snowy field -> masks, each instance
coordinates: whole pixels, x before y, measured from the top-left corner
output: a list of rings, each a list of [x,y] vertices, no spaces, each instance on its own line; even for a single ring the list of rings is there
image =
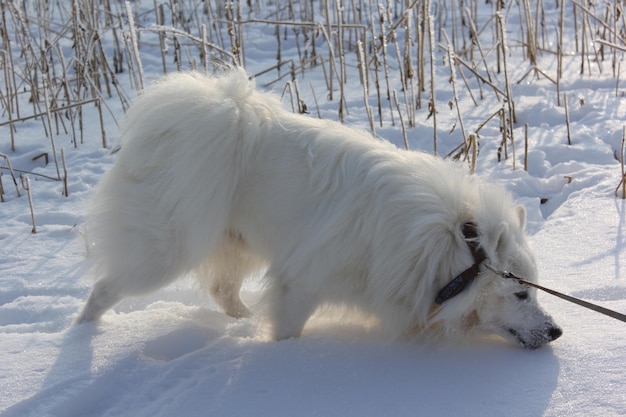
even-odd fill
[[[33,235],[28,196],[18,177],[19,198],[5,159],[1,159],[3,195],[0,212],[0,415],[8,417],[79,416],[484,416],[626,416],[626,324],[541,293],[539,301],[565,331],[560,340],[531,352],[495,338],[471,341],[459,346],[440,346],[384,340],[377,329],[356,318],[321,314],[308,323],[301,339],[268,342],[262,321],[254,318],[237,321],[222,314],[212,301],[196,290],[191,276],[153,294],[123,301],[98,324],[72,325],[91,287],[92,278],[86,274],[85,205],[94,186],[115,160],[116,121],[123,117],[122,100],[113,94],[103,112],[108,144],[102,148],[99,115],[94,106],[84,106],[84,143],[73,146],[71,135],[61,131],[55,138],[56,152],[65,151],[68,196],[63,196],[63,183],[43,176],[57,178],[55,164],[33,157],[52,152],[41,118],[15,123],[15,150],[11,149],[9,126],[0,125],[0,153],[29,178],[37,233]],[[568,145],[565,107],[557,103],[556,84],[542,75],[524,77],[532,66],[520,47],[520,17],[517,4],[506,10],[508,76],[517,119],[514,129],[516,155],[497,161],[502,134],[496,117],[480,130],[476,174],[505,184],[529,212],[528,233],[539,262],[541,284],[626,314],[626,204],[613,193],[621,180],[622,131],[626,123],[626,72],[623,51],[606,47],[604,60],[597,54],[599,33],[587,28],[587,38],[577,36],[574,16],[596,29],[598,22],[566,0],[563,68],[559,89],[567,98],[571,141]],[[435,47],[435,61],[438,152],[443,156],[463,141],[445,49]],[[478,83],[467,74],[469,88],[456,73],[455,82],[464,127],[470,134],[505,104],[483,84],[481,100]],[[252,75],[276,65],[275,25],[256,21],[237,28],[245,46],[245,66]],[[333,101],[328,99],[324,70],[316,66],[297,75],[301,96],[313,117],[338,118],[338,86],[335,80]],[[355,51],[346,52],[345,123],[370,130]],[[163,73],[157,35],[146,30],[138,46],[146,85]],[[433,122],[424,103],[415,115],[415,127],[406,126],[410,148],[433,151]],[[404,147],[401,124],[396,112],[394,126],[385,102],[382,128],[376,114],[376,92],[371,86],[368,101],[375,114],[376,134]],[[552,2],[540,2],[545,8],[546,44],[554,51],[560,11]],[[150,27],[155,1],[133,2],[136,27]],[[274,69],[256,77],[258,87],[281,93],[288,78],[275,83],[279,73]],[[245,11],[246,19],[275,19],[276,2],[257,1],[258,10]],[[558,66],[557,54],[544,52],[537,57],[537,67],[555,80]],[[297,60],[300,50],[290,30],[281,39],[281,58]],[[393,46],[388,47],[390,81],[404,107]],[[244,288],[244,298],[254,309],[262,285],[253,277]],[[60,50],[69,57],[75,52],[60,24],[53,27]],[[137,95],[130,71],[117,74],[120,88],[131,98]],[[492,5],[478,1],[480,27],[494,25]],[[494,84],[504,90],[505,74],[495,72],[495,51],[487,55]],[[575,42],[585,42],[590,53],[583,74]],[[613,3],[597,3],[591,12],[598,16],[615,10]],[[34,114],[26,93],[19,96],[23,115]],[[612,23],[622,35],[620,47],[625,48],[623,13]],[[435,18],[452,34],[449,13]],[[13,43],[13,65],[18,66],[21,45]],[[169,70],[174,70],[171,39],[166,57]],[[113,43],[111,30],[101,32],[106,46]],[[488,29],[483,32],[486,48],[493,43]],[[528,152],[524,151],[524,125],[528,125]],[[433,16],[439,6],[458,2],[433,2]],[[1,79],[4,106],[7,77]],[[324,36],[314,39],[324,52]],[[9,120],[5,106],[0,123]],[[223,24],[223,37],[228,45],[227,27]],[[58,6],[49,16],[63,15]],[[121,5],[121,22],[128,24]],[[15,21],[5,26],[14,32]],[[315,19],[326,22],[322,12]],[[428,86],[422,99],[428,102]],[[617,71],[611,67],[615,55]]]

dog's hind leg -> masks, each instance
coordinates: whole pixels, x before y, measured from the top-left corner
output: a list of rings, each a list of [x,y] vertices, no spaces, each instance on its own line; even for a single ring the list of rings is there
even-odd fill
[[[97,320],[108,310],[120,301],[123,297],[115,292],[110,291],[107,287],[107,283],[104,281],[97,281],[90,294],[86,304],[76,320],[77,323]]]
[[[174,259],[171,252],[167,251],[154,253],[149,250],[149,246],[144,245],[142,249],[133,253],[134,257],[131,264],[127,258],[124,262],[118,257],[105,259],[114,259],[119,262],[100,262],[99,278],[94,285],[86,304],[76,321],[81,322],[98,320],[104,313],[124,298],[130,296],[136,296],[152,292],[167,285],[175,280],[181,274],[181,266]]]
[[[240,297],[240,292],[244,279],[251,274],[263,268],[264,264],[261,259],[249,253],[241,236],[229,233],[215,251],[196,269],[196,273],[202,285],[206,287],[216,302],[224,311],[227,315],[236,318],[243,318],[251,316],[251,312]]]
[[[82,311],[76,320],[77,323],[98,320],[107,311],[124,298],[131,296],[136,296],[148,293],[156,290],[170,283],[176,279],[179,274],[165,274],[164,272],[156,273],[154,274],[147,273],[146,277],[153,278],[143,280],[144,286],[137,287],[133,286],[133,280],[127,278],[111,279],[108,276],[97,281],[94,286]],[[136,275],[130,274],[129,276],[136,279]]]

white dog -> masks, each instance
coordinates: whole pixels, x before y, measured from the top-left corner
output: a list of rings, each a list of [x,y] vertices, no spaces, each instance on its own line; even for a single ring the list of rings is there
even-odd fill
[[[124,297],[154,291],[193,269],[206,285],[217,302],[229,316],[244,317],[251,314],[238,295],[244,277],[267,268],[270,323],[274,339],[298,337],[311,314],[322,304],[352,305],[376,315],[382,327],[399,337],[406,335],[466,335],[476,330],[496,333],[532,349],[557,338],[562,332],[537,304],[534,290],[485,270],[483,261],[531,280],[537,280],[536,265],[524,235],[525,213],[502,188],[484,183],[453,164],[423,153],[405,151],[338,123],[286,112],[275,96],[258,92],[243,70],[232,70],[218,78],[185,72],[167,76],[141,96],[128,112],[122,131],[124,141],[115,164],[96,189],[90,208],[87,227],[97,280],[78,321],[95,320]]]

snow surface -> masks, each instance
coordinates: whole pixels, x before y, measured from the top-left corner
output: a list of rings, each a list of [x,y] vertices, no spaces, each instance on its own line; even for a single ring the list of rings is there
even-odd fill
[[[564,329],[562,338],[536,351],[526,351],[494,337],[457,346],[434,346],[383,340],[377,330],[357,318],[322,315],[309,322],[301,339],[268,342],[262,323],[254,318],[237,321],[223,315],[209,298],[196,291],[192,278],[186,277],[157,293],[123,301],[97,325],[71,325],[89,291],[92,279],[85,274],[84,207],[93,186],[114,161],[115,155],[100,146],[96,111],[86,111],[86,142],[74,149],[64,136],[56,138],[65,149],[69,176],[69,198],[61,195],[63,185],[30,174],[38,234],[32,234],[27,197],[17,197],[4,171],[5,201],[0,204],[0,407],[1,416],[449,416],[618,416],[626,414],[626,325],[543,293],[539,301]],[[497,163],[498,124],[483,129],[477,173],[505,184],[528,209],[530,240],[540,263],[541,284],[626,313],[626,205],[613,194],[621,176],[618,158],[626,110],[623,88],[608,73],[579,76],[576,57],[566,60],[562,91],[568,94],[573,144],[567,145],[564,109],[556,105],[555,85],[545,79],[530,77],[513,87],[518,117],[515,138],[523,138],[523,124],[529,124],[529,172],[522,170],[523,146],[518,143],[515,171],[510,160]],[[8,154],[14,168],[50,175],[55,167],[30,159],[50,147],[37,120],[18,125],[17,152],[10,153],[7,127],[0,128],[0,153]],[[437,89],[440,148],[449,149],[459,143],[460,129],[448,134],[457,114],[446,105],[452,97],[447,66],[438,67]],[[263,25],[247,26],[247,66],[252,73],[274,65],[274,56],[266,52],[275,43],[274,32]],[[476,108],[466,94],[461,94],[461,107],[465,124],[474,128],[502,105],[488,95]],[[368,128],[358,79],[348,83],[348,124]],[[432,123],[424,109],[417,114],[417,126],[408,132],[411,148],[432,149]],[[322,74],[312,71],[299,80],[301,87],[313,83],[323,117],[337,118],[337,102],[325,100]],[[160,72],[160,58],[150,47],[141,50],[147,80],[153,80]],[[401,127],[387,124],[376,133],[402,146]],[[254,278],[244,287],[244,297],[254,308],[261,286]],[[556,58],[546,53],[538,66],[552,75],[556,70]],[[511,64],[512,79],[520,79],[529,68],[524,60]],[[108,136],[115,136],[115,121],[107,114]],[[312,91],[302,87],[304,98],[312,109]],[[114,99],[109,102],[117,119],[123,115]],[[258,77],[260,87],[277,75]]]

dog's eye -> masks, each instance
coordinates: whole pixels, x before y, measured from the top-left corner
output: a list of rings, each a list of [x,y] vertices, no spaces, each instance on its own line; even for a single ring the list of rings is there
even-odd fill
[[[515,297],[516,296],[518,300],[526,300],[528,297],[528,291],[523,291],[515,293]]]

